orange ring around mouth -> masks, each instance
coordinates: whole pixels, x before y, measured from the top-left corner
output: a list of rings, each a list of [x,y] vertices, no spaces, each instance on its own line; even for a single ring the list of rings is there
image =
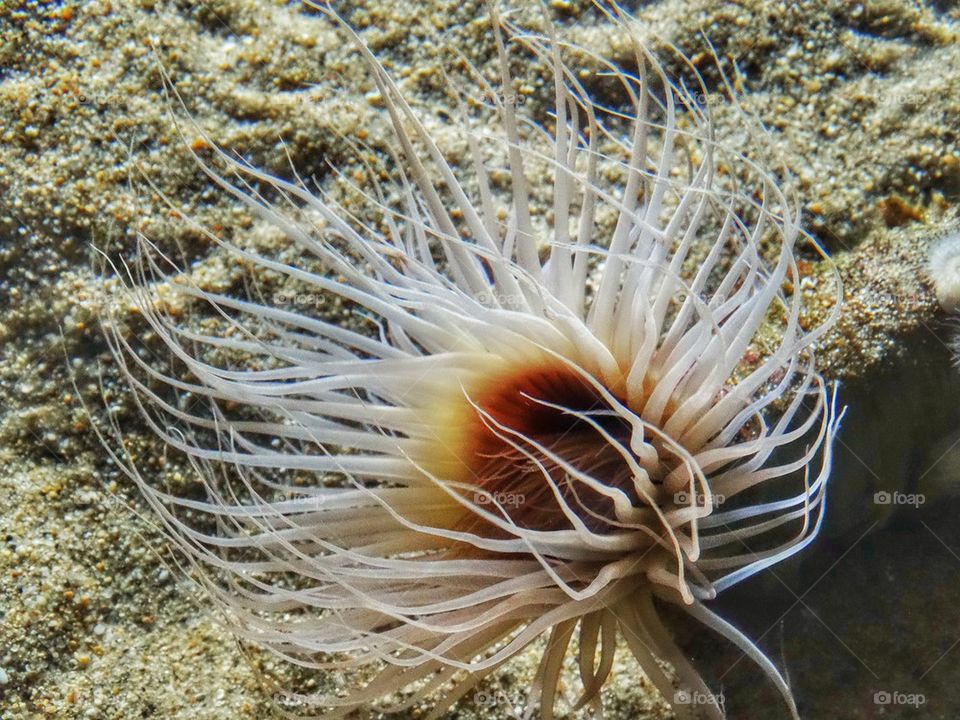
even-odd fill
[[[559,360],[552,360],[523,368],[508,367],[489,375],[473,389],[462,388],[455,413],[444,413],[439,432],[454,441],[446,443],[454,462],[445,464],[445,476],[472,487],[461,492],[466,500],[522,528],[544,531],[568,529],[573,526],[565,511],[575,513],[594,533],[614,531],[612,500],[574,478],[577,472],[589,474],[607,485],[627,493],[636,504],[631,471],[612,439],[628,447],[631,428],[588,379]],[[507,537],[510,533],[468,508],[454,527],[490,538]]]

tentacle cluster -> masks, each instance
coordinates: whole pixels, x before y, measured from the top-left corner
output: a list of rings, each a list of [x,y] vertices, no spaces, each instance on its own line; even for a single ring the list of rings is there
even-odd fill
[[[678,688],[708,690],[659,620],[654,598],[673,602],[733,641],[762,666],[796,714],[788,685],[761,651],[702,604],[720,591],[806,547],[821,526],[838,412],[815,366],[812,345],[832,321],[804,330],[795,245],[803,236],[796,211],[772,174],[717,141],[699,95],[672,81],[635,35],[630,19],[611,4],[600,8],[635,51],[630,70],[559,38],[549,23],[543,33],[520,28],[491,9],[502,87],[490,87],[479,70],[465,72],[480,92],[462,95],[455,127],[468,149],[466,161],[452,165],[377,58],[345,23],[383,98],[396,144],[385,149],[395,181],[352,186],[371,216],[360,219],[330,193],[271,176],[216,149],[216,163],[200,163],[212,182],[327,268],[321,273],[237,246],[189,219],[212,242],[256,267],[342,299],[372,321],[372,334],[260,301],[206,291],[178,277],[175,267],[144,237],[138,262],[123,267],[124,303],[134,305],[169,352],[173,371],[143,357],[114,323],[107,337],[144,417],[155,433],[190,460],[208,492],[203,500],[172,495],[143,476],[115,444],[110,451],[137,482],[162,522],[243,637],[310,668],[373,670],[366,683],[345,695],[297,696],[335,718],[404,690],[402,707],[432,696],[436,717],[542,634],[550,633],[528,707],[552,718],[563,661],[576,634],[582,691],[573,705],[597,709],[619,634],[668,701]],[[554,113],[539,124],[516,106],[509,67],[517,57],[553,72]],[[180,323],[155,302],[158,287],[213,308],[213,325]],[[611,109],[593,99],[582,69],[614,89],[623,104]],[[548,214],[532,212],[546,182],[553,193]],[[673,663],[680,680],[667,678],[657,658]]]

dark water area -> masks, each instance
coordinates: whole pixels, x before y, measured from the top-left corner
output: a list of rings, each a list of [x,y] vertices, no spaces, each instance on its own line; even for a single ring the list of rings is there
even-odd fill
[[[930,328],[905,341],[901,358],[886,370],[842,388],[841,399],[849,408],[837,445],[826,518],[819,537],[807,551],[723,593],[712,608],[752,638],[782,671],[793,689],[804,720],[856,720],[872,718],[956,718],[960,709],[960,527],[960,401],[960,377],[942,337],[945,328]],[[688,646],[706,668],[709,686],[724,695],[730,720],[777,720],[789,717],[779,696],[752,663],[728,643],[677,618]]]

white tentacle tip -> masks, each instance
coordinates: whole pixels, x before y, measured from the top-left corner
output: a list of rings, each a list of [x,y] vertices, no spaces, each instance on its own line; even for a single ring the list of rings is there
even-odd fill
[[[932,244],[928,254],[927,273],[934,286],[935,294],[940,305],[946,312],[955,312],[960,310],[960,231],[955,231],[939,239]]]

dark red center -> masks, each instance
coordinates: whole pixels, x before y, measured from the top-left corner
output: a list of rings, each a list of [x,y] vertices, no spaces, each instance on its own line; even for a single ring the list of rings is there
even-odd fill
[[[578,472],[588,475],[610,488],[620,490],[636,501],[629,467],[616,443],[629,447],[630,428],[590,382],[570,368],[561,365],[524,370],[501,377],[470,398],[476,407],[471,407],[466,427],[467,449],[465,460],[469,480],[479,489],[470,500],[524,528],[548,531],[574,527],[567,513],[574,513],[595,533],[615,531],[612,500],[576,476]],[[502,537],[510,533],[471,512],[461,525],[485,536]]]

